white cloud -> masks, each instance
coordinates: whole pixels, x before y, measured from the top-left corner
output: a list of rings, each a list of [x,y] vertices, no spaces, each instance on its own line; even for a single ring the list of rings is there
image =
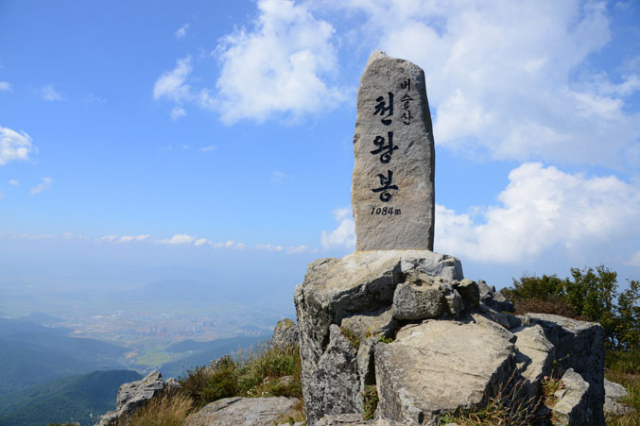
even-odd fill
[[[51,177],[44,177],[42,178],[41,179],[41,183],[34,187],[30,189],[30,194],[33,195],[43,192],[43,191],[48,189],[52,186],[53,180]]]
[[[19,187],[20,185],[19,181],[12,179],[11,179],[7,182],[11,185],[15,187]]]
[[[164,239],[160,241],[161,243],[168,244],[190,244],[194,243],[198,239],[195,237],[190,235],[184,234],[177,234],[172,237],[173,238],[168,239]]]
[[[174,34],[176,38],[183,38],[186,34],[187,30],[189,29],[190,25],[188,22],[187,24],[185,24],[177,30]]]
[[[278,171],[274,171],[272,174],[271,182],[279,182],[286,178],[287,176],[286,174]]]
[[[147,234],[143,235],[133,236],[122,236],[119,241],[120,242],[122,243],[136,241],[142,241],[146,240],[151,236]]]
[[[630,266],[639,267],[640,269],[640,250],[638,250],[638,251],[631,255],[631,256],[627,262],[624,263]]]
[[[438,205],[436,209],[436,231],[435,244],[438,251],[478,261],[513,264],[542,255],[545,251],[555,248],[574,254],[611,247],[640,238],[640,188],[612,176],[602,177],[565,173],[554,167],[545,167],[540,163],[525,163],[512,171],[509,176],[510,183],[498,197],[500,205],[478,209],[478,215],[482,223],[476,223],[472,214],[460,214]]]
[[[0,81],[0,91],[11,91],[11,87],[10,83],[9,83],[5,81]]]
[[[277,246],[276,246],[269,244],[256,244],[256,248],[260,250],[264,250],[274,252],[279,252],[283,250],[283,247],[279,245]]]
[[[35,149],[32,145],[32,138],[24,132],[19,133],[11,129],[0,126],[0,165],[3,165],[11,161],[22,160],[28,160],[30,155]]]
[[[221,242],[212,244],[214,248],[230,248],[234,246],[235,243],[236,245],[235,241],[231,240],[227,240],[229,241],[223,243]]]
[[[109,236],[104,236],[100,238],[100,241],[114,242],[120,238],[116,235],[107,235]]]
[[[238,250],[244,250],[246,247],[247,246],[243,243],[236,243],[233,247],[233,249]]]
[[[185,110],[184,108],[179,106],[175,106],[172,110],[170,115],[171,119],[176,120],[187,115]]]
[[[210,145],[208,146],[202,147],[199,149],[203,152],[208,152],[213,151],[217,149],[217,146],[215,145]]]
[[[191,62],[191,56],[186,57],[178,60],[174,69],[166,72],[159,77],[154,86],[153,95],[155,100],[166,98],[172,100],[176,103],[171,113],[171,118],[176,120],[186,115],[186,111],[183,106],[186,103],[194,103],[199,106],[206,109],[213,109],[216,103],[207,89],[202,89],[198,91],[192,90],[191,85],[186,82],[193,70]]]
[[[640,166],[640,157],[634,154],[640,135],[640,115],[629,99],[640,90],[640,69],[626,66],[624,70],[604,72],[589,62],[590,56],[606,47],[611,40],[611,21],[605,3],[589,1],[526,0],[517,2],[474,0],[466,2],[452,2],[448,0],[319,0],[312,3],[319,11],[331,5],[335,10],[345,9],[356,35],[351,38],[357,46],[378,46],[390,55],[414,61],[425,69],[429,98],[432,110],[436,143],[464,155],[523,161],[538,160],[573,162],[632,168]]]
[[[295,254],[304,253],[308,251],[309,250],[309,246],[307,245],[302,245],[295,247],[296,246],[288,247],[287,250],[287,254]]]
[[[208,239],[204,238],[200,238],[200,239],[195,240],[194,245],[197,246],[207,245],[211,245],[211,243]]]
[[[43,99],[49,101],[60,101],[64,100],[61,93],[55,90],[54,86],[50,84],[45,86],[41,89],[41,94]]]
[[[330,232],[322,231],[321,236],[321,246],[326,250],[333,248],[338,248],[354,249],[356,241],[355,226],[351,210],[349,207],[336,209],[332,213],[334,218],[338,224],[337,228]]]
[[[340,89],[326,85],[323,78],[337,70],[337,58],[332,39],[335,30],[330,23],[316,18],[306,4],[296,4],[288,0],[258,0],[259,16],[250,30],[243,28],[223,38],[214,53],[221,61],[222,67],[221,75],[216,84],[221,104],[219,108],[223,121],[231,123],[244,119],[251,119],[261,122],[274,116],[283,114],[295,118],[308,113],[317,113],[326,108],[332,108],[345,98]]]
[[[163,73],[158,79],[154,86],[153,95],[155,100],[165,97],[172,99],[177,102],[182,102],[187,100],[191,97],[189,85],[185,84],[188,76],[192,72],[191,57],[189,56],[178,60],[175,68],[171,71]]]

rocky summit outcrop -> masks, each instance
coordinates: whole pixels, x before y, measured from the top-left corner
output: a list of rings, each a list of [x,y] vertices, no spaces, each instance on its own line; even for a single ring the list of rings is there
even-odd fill
[[[279,347],[283,348],[288,346],[292,346],[298,344],[299,337],[298,328],[294,321],[290,319],[283,319],[278,322],[275,327],[272,339],[272,343],[275,347]]]
[[[375,424],[437,425],[445,414],[482,407],[491,397],[508,392],[511,399],[531,400],[539,397],[544,377],[555,376],[564,383],[553,413],[559,424],[603,425],[603,376],[604,336],[600,325],[549,315],[528,315],[517,317],[495,309],[509,307],[509,302],[487,285],[464,279],[460,263],[456,258],[423,250],[385,250],[353,253],[341,259],[321,259],[310,264],[304,282],[295,288],[295,297],[302,364],[302,384],[308,425]],[[379,400],[374,420],[362,421],[368,402],[364,398],[374,385]]]
[[[155,370],[141,380],[128,383],[121,385],[118,392],[116,402],[116,410],[106,413],[95,426],[113,426],[122,424],[137,410],[147,404],[149,400],[158,396],[163,392],[177,385],[176,379],[169,379],[165,382],[160,372]]]
[[[249,398],[234,397],[221,399],[207,405],[197,412],[189,416],[186,420],[185,426],[236,426],[240,425],[263,426],[271,426],[281,418],[283,414],[291,411],[298,400],[294,398],[277,397],[261,398]]]

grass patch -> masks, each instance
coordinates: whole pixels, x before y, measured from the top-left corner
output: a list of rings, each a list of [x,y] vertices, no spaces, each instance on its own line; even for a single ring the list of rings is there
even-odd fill
[[[158,398],[153,399],[147,404],[139,410],[127,421],[121,423],[117,426],[183,426],[184,420],[191,411],[193,406],[192,400],[186,396],[178,393],[174,395],[166,394]]]
[[[363,406],[364,410],[363,416],[363,420],[373,420],[377,407],[379,399],[378,398],[377,389],[375,385],[365,385]]]
[[[536,413],[541,401],[534,398],[527,398],[523,389],[524,381],[514,381],[515,374],[510,379],[505,385],[501,385],[496,395],[492,397],[488,397],[486,405],[467,411],[458,411],[453,414],[446,415],[440,419],[440,425],[444,425],[448,423],[456,423],[462,426],[525,426],[541,424],[545,424],[543,420],[538,417]]]
[[[354,348],[357,350],[359,349],[361,342],[360,338],[351,330],[344,327],[340,327],[341,329],[342,335],[346,337]]]
[[[605,376],[608,380],[624,385],[629,395],[620,402],[629,406],[635,409],[635,413],[623,415],[606,415],[606,424],[612,426],[635,426],[640,425],[640,349],[626,351],[606,351],[605,363],[606,367]]]
[[[190,371],[188,376],[180,379],[181,392],[193,400],[196,407],[201,407],[216,400],[232,396],[249,397],[275,396],[302,397],[300,380],[301,364],[298,345],[284,348],[278,348],[268,344],[263,344],[246,352],[240,351],[234,361],[225,362],[215,371],[205,367]]]
[[[282,415],[277,421],[276,419],[276,424],[289,423],[287,424],[292,425],[298,422],[305,422],[306,419],[304,411],[304,403],[302,399],[298,399],[294,405],[291,411]]]

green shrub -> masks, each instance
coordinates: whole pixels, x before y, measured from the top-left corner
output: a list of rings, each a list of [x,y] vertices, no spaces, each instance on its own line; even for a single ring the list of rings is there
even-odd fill
[[[378,398],[377,389],[375,385],[365,385],[363,406],[364,410],[363,416],[363,420],[370,420],[374,418],[375,413],[378,403],[379,399]]]
[[[602,265],[595,268],[587,268],[583,269],[571,268],[571,278],[559,279],[556,275],[528,276],[513,281],[513,288],[502,290],[515,304],[517,313],[535,312],[544,313],[552,313],[584,320],[599,322],[605,331],[607,349],[630,349],[640,346],[640,309],[637,305],[640,298],[640,281],[630,281],[627,289],[619,293],[616,273]]]
[[[343,335],[347,338],[353,347],[357,350],[359,349],[361,342],[359,337],[351,330],[344,327],[341,327],[342,336]]]

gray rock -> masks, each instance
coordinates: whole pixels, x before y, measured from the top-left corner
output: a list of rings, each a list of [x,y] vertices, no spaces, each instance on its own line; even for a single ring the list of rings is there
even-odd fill
[[[298,328],[294,321],[290,319],[283,319],[276,324],[273,335],[272,342],[275,347],[283,347],[292,346],[298,344],[299,338]]]
[[[160,371],[154,370],[141,380],[128,383],[121,385],[118,392],[116,402],[116,410],[105,413],[97,424],[97,426],[114,426],[125,421],[136,411],[148,403],[151,399],[160,395],[166,387]]]
[[[209,366],[208,368],[213,372],[233,365],[234,363],[232,357],[229,355],[225,355],[221,357],[210,361]]]
[[[293,410],[294,406],[298,400],[294,398],[279,397],[259,398],[247,398],[233,397],[219,400],[209,404],[187,418],[185,424],[187,426],[271,426],[283,416]]]
[[[307,420],[311,425],[325,415],[336,414],[363,413],[363,400],[358,371],[357,350],[343,334],[341,329],[336,325],[330,325],[330,342],[325,351],[320,358],[316,369],[311,373],[311,377],[306,386],[305,409]]]
[[[464,301],[465,307],[466,309],[470,309],[478,306],[480,301],[480,294],[478,284],[474,281],[467,279],[462,280],[453,284],[454,289],[458,292]]]
[[[358,94],[358,110],[354,138],[354,150],[355,160],[352,183],[352,208],[354,213],[356,233],[356,251],[406,249],[433,250],[434,228],[434,176],[435,158],[434,143],[424,73],[420,67],[408,61],[389,57],[377,50],[370,57],[360,83]]]
[[[485,403],[487,395],[495,395],[500,384],[508,380],[515,368],[515,347],[497,330],[484,324],[466,323],[443,320],[427,320],[421,324],[406,326],[398,334],[396,341],[389,344],[378,344],[375,348],[376,379],[380,398],[378,409],[380,417],[397,423],[437,425],[441,415],[459,408],[467,409]]]
[[[558,400],[552,408],[552,420],[555,426],[565,425],[578,426],[588,426],[594,424],[597,416],[589,405],[588,400],[589,383],[572,369],[568,369],[563,375],[561,380],[565,388],[557,391],[555,395]]]
[[[604,330],[600,324],[576,320],[551,314],[527,314],[521,317],[523,325],[538,324],[544,329],[545,335],[555,348],[557,364],[564,371],[571,369],[581,376],[589,385],[586,396],[587,404],[591,413],[589,419],[590,425],[599,426],[605,424],[603,408],[604,402]]]
[[[502,293],[496,291],[495,287],[487,285],[485,281],[479,280],[477,283],[479,290],[480,302],[499,312],[515,312],[514,306]]]
[[[622,398],[629,396],[627,390],[620,384],[604,379],[605,397],[605,401],[604,410],[605,414],[621,415],[634,413],[635,409],[620,402]]]
[[[396,319],[405,320],[419,320],[431,318],[436,318],[442,315],[447,307],[447,302],[439,285],[432,283],[418,286],[413,283],[403,283],[398,285],[394,294],[393,305],[393,315]]]
[[[526,380],[525,385],[529,396],[533,397],[539,394],[543,378],[551,374],[555,355],[554,345],[547,339],[541,326],[537,325],[521,327],[512,331],[517,337],[516,346],[518,351],[516,358],[518,369],[522,377]]]
[[[480,304],[477,308],[478,313],[510,330],[522,326],[522,321],[519,317],[509,314],[502,313],[498,312],[486,305]]]
[[[356,334],[359,338],[364,339],[368,337],[378,337],[382,336],[389,337],[393,335],[395,329],[395,325],[393,317],[393,310],[389,307],[384,307],[376,311],[366,313],[362,315],[352,315],[341,320],[341,326],[350,330]]]
[[[393,295],[397,285],[405,281],[405,277],[417,271],[428,276],[439,276],[446,280],[463,280],[462,269],[458,260],[450,256],[438,254],[428,251],[400,250],[387,251],[356,252],[341,259],[321,259],[310,264],[303,284],[296,287],[294,298],[300,335],[300,350],[302,361],[302,372],[301,377],[303,392],[307,413],[317,413],[318,418],[309,422],[310,426],[324,414],[331,414],[316,402],[314,407],[309,406],[312,402],[311,391],[321,357],[327,348],[330,340],[329,331],[331,324],[342,325],[357,333],[361,337],[366,335],[365,327],[370,327],[374,335],[376,329],[389,337],[389,327],[393,324],[386,321],[393,301]]]
[[[362,420],[362,416],[358,414],[347,414],[343,415],[329,415],[322,418],[315,426],[387,426],[396,426],[396,424],[383,419],[371,420],[366,421]]]
[[[464,303],[462,297],[452,286],[448,285],[441,287],[443,291],[447,309],[447,313],[455,317],[460,316],[464,310]]]

